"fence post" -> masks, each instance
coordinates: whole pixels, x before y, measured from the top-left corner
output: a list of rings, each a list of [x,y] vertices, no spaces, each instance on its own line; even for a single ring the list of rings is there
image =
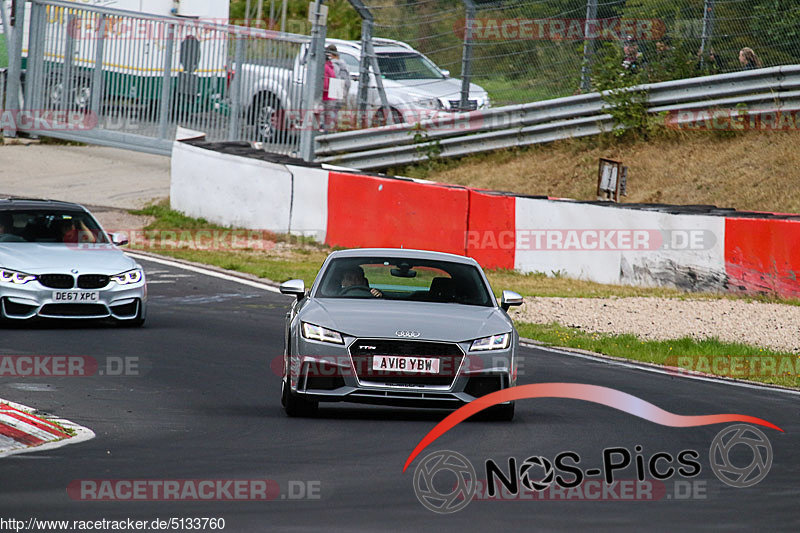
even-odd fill
[[[21,79],[21,53],[24,33],[25,13],[25,2],[20,1],[16,3],[14,32],[12,34],[12,42],[9,48],[9,61],[8,78],[6,88],[6,109],[16,113],[20,108],[19,96]],[[17,133],[17,129],[15,124],[5,128],[4,135],[10,137],[15,137]]]
[[[91,90],[91,99],[90,110],[99,120],[100,112],[100,105],[104,91],[103,65],[106,17],[106,14],[99,14],[99,20],[94,63],[94,69],[92,73]]]
[[[73,32],[75,27],[76,15],[72,12],[67,19],[67,31],[64,55],[64,63],[62,67],[62,95],[59,108],[64,111],[71,110],[74,102],[72,96],[73,88],[75,87],[74,72],[75,42]]]
[[[474,20],[476,15],[476,7],[473,0],[463,0],[466,7],[465,29],[462,56],[462,70],[461,74],[462,78],[459,111],[470,111],[468,104],[469,100],[471,76],[472,49],[473,31]]]
[[[24,105],[25,109],[43,109],[42,97],[45,85],[43,60],[46,46],[46,6],[38,3],[31,3],[31,19],[29,23],[29,32],[28,55],[26,69],[26,83],[24,96],[25,100]]]
[[[704,0],[704,11],[702,33],[700,49],[700,67],[704,67],[704,57],[706,49],[710,47],[710,44],[713,33],[714,13],[714,0]]]
[[[370,58],[366,52],[372,39],[372,35],[374,19],[371,13],[360,0],[351,0],[351,3],[361,17],[361,55],[359,67],[359,76],[358,81],[359,85],[357,95],[357,122],[359,126],[367,124],[367,114],[369,94],[369,84]]]
[[[233,141],[239,139],[240,118],[242,113],[241,96],[241,88],[242,78],[245,74],[242,66],[244,57],[244,48],[242,41],[246,35],[234,34],[235,40],[234,63],[233,67],[234,75],[230,86],[231,96],[231,106],[229,124],[228,140]]]
[[[321,0],[315,0],[309,17],[312,21],[311,39],[307,55],[308,59],[306,63],[305,84],[303,98],[303,122],[301,134],[299,155],[305,161],[310,162],[314,160],[316,129],[314,122],[314,112],[316,105],[321,99],[323,89],[324,65],[325,61],[324,52],[326,33],[326,22],[323,18]]]
[[[384,109],[388,125],[394,123],[383,84],[377,59],[372,44],[374,17],[362,0],[349,0],[362,19],[361,58],[360,65],[358,98],[359,114],[359,124],[361,124],[361,106],[363,101],[365,117],[368,104],[369,76],[369,69],[371,65],[376,82],[376,86],[382,109]]]
[[[167,130],[170,116],[171,102],[171,94],[172,78],[171,74],[175,35],[175,24],[168,24],[167,39],[163,70],[160,104],[159,117],[159,138],[167,140]]]
[[[581,69],[581,83],[580,87],[583,92],[591,92],[591,77],[592,63],[595,50],[595,43],[596,35],[590,35],[592,26],[596,24],[598,7],[597,0],[587,0],[587,5],[586,18],[584,28],[584,44],[583,59]]]

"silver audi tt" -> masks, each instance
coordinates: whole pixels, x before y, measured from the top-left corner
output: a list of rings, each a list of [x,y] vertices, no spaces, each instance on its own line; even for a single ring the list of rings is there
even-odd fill
[[[420,407],[455,408],[486,394],[513,386],[516,380],[518,335],[506,311],[510,306],[522,304],[521,295],[505,290],[499,306],[480,266],[471,258],[436,252],[400,249],[354,249],[334,252],[326,259],[308,292],[302,280],[290,280],[281,285],[280,292],[297,297],[287,315],[281,402],[289,416],[311,415],[322,401],[342,401]],[[515,406],[510,402],[493,407],[489,414],[492,418],[512,420]]]
[[[39,317],[59,319],[90,319],[113,318],[121,325],[142,326],[146,317],[147,288],[143,267],[123,253],[117,246],[127,244],[126,240],[116,235],[107,235],[91,214],[83,207],[76,204],[46,200],[0,199],[0,322],[11,323]]]

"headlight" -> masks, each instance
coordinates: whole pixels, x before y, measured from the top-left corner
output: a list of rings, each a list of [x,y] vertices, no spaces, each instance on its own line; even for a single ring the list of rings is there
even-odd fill
[[[480,351],[504,349],[508,348],[510,341],[511,333],[494,335],[474,340],[470,348],[470,351]]]
[[[25,273],[7,269],[0,268],[0,282],[5,283],[10,283],[18,285],[22,285],[27,283],[36,279],[35,275]]]
[[[143,279],[144,275],[142,269],[134,269],[120,274],[111,276],[111,280],[112,280],[121,285],[125,285],[138,283]]]
[[[417,106],[428,109],[442,109],[443,106],[438,98],[431,98],[427,99],[421,99],[414,102]]]
[[[303,322],[302,325],[302,333],[304,338],[309,339],[340,344],[344,344],[344,341],[340,333],[323,327]]]

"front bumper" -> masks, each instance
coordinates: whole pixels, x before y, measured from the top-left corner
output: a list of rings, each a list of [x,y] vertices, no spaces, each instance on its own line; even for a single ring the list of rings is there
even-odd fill
[[[483,395],[516,385],[515,341],[508,349],[485,352],[469,352],[470,343],[441,343],[458,347],[462,357],[451,365],[441,364],[446,370],[428,380],[423,376],[407,379],[399,379],[395,376],[382,379],[364,375],[364,368],[371,365],[371,360],[365,361],[353,352],[358,343],[377,344],[382,341],[396,341],[396,339],[367,339],[345,338],[345,345],[339,345],[308,340],[301,337],[293,342],[292,353],[299,354],[289,358],[288,375],[292,393],[309,400],[321,402],[349,402],[412,407],[423,407],[453,409],[470,402]]]
[[[13,320],[26,320],[35,318],[74,319],[90,319],[113,318],[119,320],[131,320],[145,316],[147,296],[146,284],[143,279],[140,283],[129,285],[120,285],[112,281],[104,288],[90,290],[78,289],[56,289],[45,287],[35,280],[24,285],[3,284],[0,288],[0,312],[3,318]],[[55,293],[75,293],[78,300],[67,302],[56,300]],[[80,294],[97,293],[97,300],[82,300]]]

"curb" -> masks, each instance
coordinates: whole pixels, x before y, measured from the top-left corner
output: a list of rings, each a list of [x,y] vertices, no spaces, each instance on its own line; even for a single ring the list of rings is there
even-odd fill
[[[42,412],[27,406],[6,400],[0,399],[0,458],[23,453],[49,450],[70,444],[87,441],[95,437],[95,433],[89,429],[57,416]],[[61,429],[65,428],[75,431],[74,436]]]

